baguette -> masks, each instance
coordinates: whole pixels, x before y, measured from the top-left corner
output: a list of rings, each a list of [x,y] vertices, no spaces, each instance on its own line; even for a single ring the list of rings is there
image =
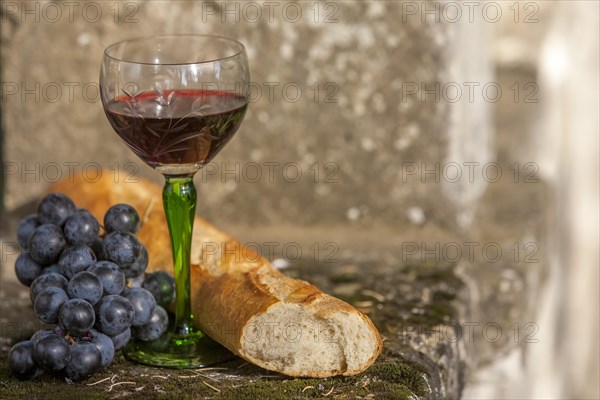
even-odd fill
[[[354,375],[366,369],[375,361],[383,348],[379,333],[369,318],[346,302],[326,294],[307,282],[286,276],[272,266],[268,260],[196,216],[192,242],[191,298],[195,324],[219,343],[237,355],[252,363],[268,370],[299,377],[328,377],[338,375]],[[98,181],[91,183],[79,178],[61,181],[51,187],[51,191],[64,193],[71,197],[79,207],[87,208],[102,222],[103,215],[112,204],[129,203],[137,209],[144,223],[137,236],[147,247],[149,255],[148,272],[163,270],[173,274],[170,240],[161,200],[161,187],[143,180],[136,183],[115,183],[110,173],[103,173]]]

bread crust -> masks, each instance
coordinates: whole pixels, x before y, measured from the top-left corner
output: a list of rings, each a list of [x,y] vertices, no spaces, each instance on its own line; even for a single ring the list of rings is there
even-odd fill
[[[196,216],[192,247],[191,288],[192,308],[196,324],[218,342],[239,356],[261,367],[292,376],[315,377],[323,378],[338,375],[352,375],[365,370],[375,361],[382,349],[381,337],[370,319],[364,314],[347,303],[323,292],[308,282],[288,277],[272,266],[265,258],[219,230],[201,218]],[[161,200],[161,188],[157,185],[141,179],[134,183],[114,182],[112,174],[105,171],[96,182],[87,182],[79,175],[73,179],[61,181],[51,187],[49,191],[66,193],[79,207],[86,208],[102,223],[106,209],[117,203],[129,203],[137,209],[144,222],[137,236],[147,247],[149,255],[148,272],[161,270],[173,273],[170,240]],[[300,329],[300,339],[293,343],[283,340],[275,334],[270,341],[256,337],[249,339],[252,325],[267,315],[273,327],[285,318],[294,318],[301,314],[305,318],[293,323],[304,324],[309,321],[319,324],[339,325],[338,342],[320,349],[337,353],[316,354],[318,345],[312,346],[311,336]],[[294,362],[274,362],[272,354],[285,354],[287,344],[301,347],[304,353],[293,355]],[[263,341],[271,357],[251,349],[253,345]],[[335,354],[335,366],[318,362]],[[366,351],[364,355],[359,356],[358,345]]]

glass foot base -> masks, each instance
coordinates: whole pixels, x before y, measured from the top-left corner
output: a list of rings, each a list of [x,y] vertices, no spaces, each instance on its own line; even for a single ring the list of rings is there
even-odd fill
[[[147,342],[138,340],[132,338],[127,345],[123,348],[123,352],[126,359],[144,365],[168,368],[184,369],[185,368],[200,368],[234,359],[235,355],[205,335],[200,332],[184,335],[168,332],[156,340]]]

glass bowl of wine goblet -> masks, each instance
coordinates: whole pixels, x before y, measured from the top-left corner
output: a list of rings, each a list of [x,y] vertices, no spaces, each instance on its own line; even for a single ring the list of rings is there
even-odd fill
[[[147,365],[177,368],[195,368],[217,363],[233,357],[230,353],[214,342],[193,324],[190,291],[190,251],[196,204],[196,192],[193,180],[194,174],[212,159],[234,135],[243,120],[248,104],[249,69],[244,46],[237,41],[219,36],[189,34],[191,35],[165,35],[125,40],[111,45],[105,49],[100,74],[100,92],[105,113],[114,130],[122,140],[141,160],[165,176],[163,203],[172,244],[176,293],[175,321],[171,330],[157,340],[146,342],[132,338],[123,351],[127,359]]]

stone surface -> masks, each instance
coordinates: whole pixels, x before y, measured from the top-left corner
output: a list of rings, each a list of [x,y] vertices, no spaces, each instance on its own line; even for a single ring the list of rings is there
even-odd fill
[[[179,371],[149,368],[129,363],[120,354],[110,367],[86,381],[69,385],[57,377],[46,376],[35,382],[20,382],[11,377],[6,367],[7,350],[17,341],[25,339],[43,325],[35,320],[26,288],[14,282],[0,284],[0,313],[2,317],[0,337],[0,391],[2,399],[19,399],[25,396],[41,396],[53,392],[56,399],[84,396],[88,398],[133,398],[164,399],[169,398],[276,399],[327,397],[344,399],[349,398],[405,399],[414,398],[458,398],[464,384],[464,349],[454,330],[453,322],[464,319],[466,311],[467,293],[463,284],[455,275],[453,265],[436,266],[405,264],[392,261],[396,258],[392,253],[380,258],[368,260],[362,256],[352,257],[352,264],[340,261],[334,265],[316,264],[310,259],[286,270],[288,274],[312,281],[323,289],[346,300],[368,314],[379,328],[384,340],[384,351],[374,365],[365,372],[353,377],[340,377],[325,379],[294,379],[263,370],[238,360],[212,368]]]

